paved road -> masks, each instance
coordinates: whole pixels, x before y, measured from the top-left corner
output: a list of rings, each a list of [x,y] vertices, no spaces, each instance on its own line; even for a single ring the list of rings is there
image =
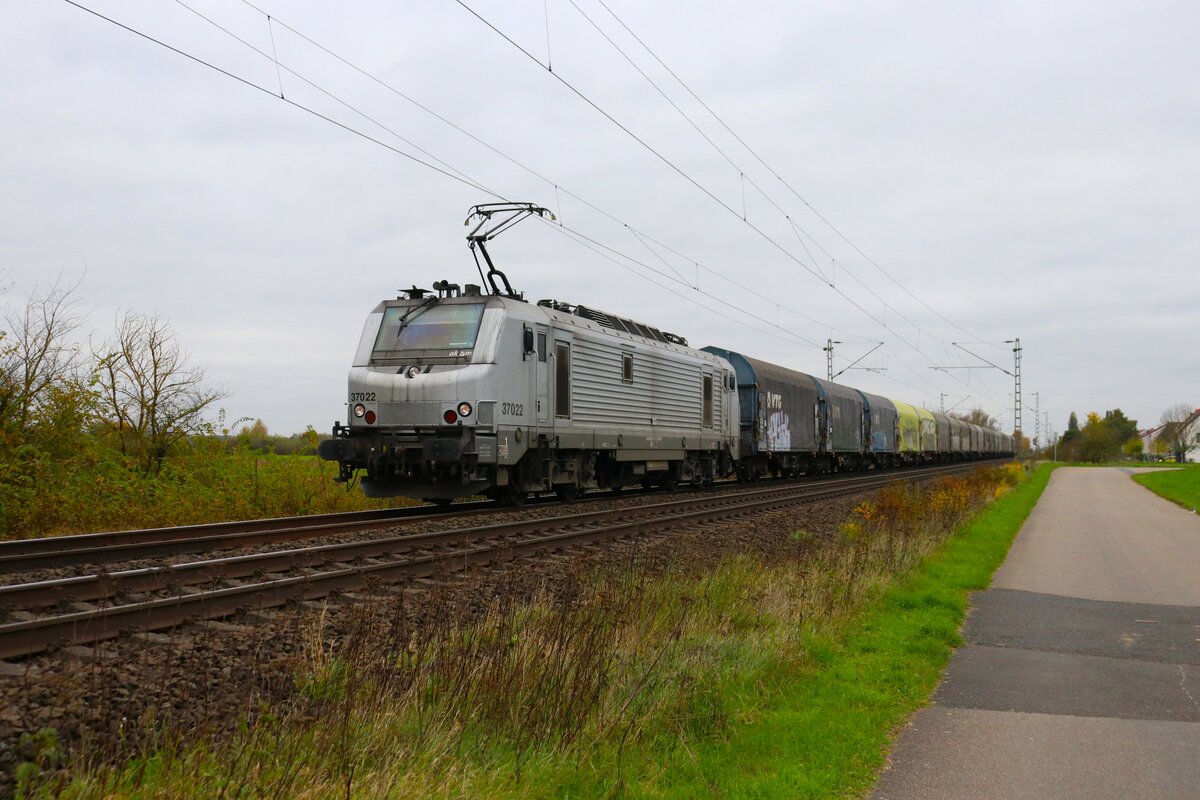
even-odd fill
[[[873,796],[877,800],[1004,799],[1200,798],[1200,517],[1150,493],[1117,469],[1064,468],[1057,470],[988,590],[974,595],[964,635],[967,644],[956,653],[930,706],[918,712],[900,738]]]

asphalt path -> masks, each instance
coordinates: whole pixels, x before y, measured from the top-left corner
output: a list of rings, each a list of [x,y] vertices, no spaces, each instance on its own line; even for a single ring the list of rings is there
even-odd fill
[[[1056,471],[988,590],[973,595],[962,646],[952,660],[930,706],[916,713],[896,744],[873,795],[876,800],[937,800],[941,798],[1081,798],[1200,798],[1200,517],[1152,494],[1119,469],[1063,468]]]

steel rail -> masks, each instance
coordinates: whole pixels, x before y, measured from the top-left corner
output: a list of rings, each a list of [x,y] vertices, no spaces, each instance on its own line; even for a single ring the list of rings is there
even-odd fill
[[[243,521],[126,532],[106,533],[17,541],[53,543],[54,539],[73,539],[76,547],[11,552],[0,548],[0,574],[12,574],[37,570],[200,553],[239,547],[285,542],[387,527],[410,520],[424,521],[474,516],[486,513],[501,513],[515,509],[497,506],[493,501],[458,504],[462,510],[446,511],[435,506],[416,506],[403,509],[369,511],[252,521]],[[391,514],[419,508],[423,513]],[[137,534],[126,541],[122,538],[129,534]]]
[[[0,586],[0,607],[31,608],[48,607],[67,601],[88,602],[140,591],[150,591],[244,577],[252,575],[388,555],[403,550],[445,546],[475,539],[511,537],[537,530],[594,524],[608,520],[616,512],[612,509],[601,510],[435,532],[406,534],[377,539],[329,544],[80,576]],[[844,486],[850,491],[860,491],[886,479],[878,475],[815,483],[777,485],[740,492],[656,503],[637,507],[636,513],[663,514],[677,509],[727,505],[740,499],[778,495],[802,497],[816,488],[827,486]]]
[[[522,506],[502,506],[490,500],[455,503],[451,507],[431,505],[256,520],[244,520],[173,527],[0,541],[0,575],[46,569],[197,553],[255,544],[270,544],[383,527],[410,520],[423,521],[515,512],[531,506],[561,502],[553,494],[531,497]]]
[[[496,511],[499,507],[492,501],[456,503],[450,507],[422,505],[385,509],[251,520],[239,520],[172,527],[103,532],[0,541],[0,565],[12,557],[74,551],[95,551],[101,548],[152,542],[156,543],[223,535],[284,530],[303,530],[311,526],[365,523],[379,523],[416,518],[432,518]]]
[[[0,542],[0,574],[12,574],[57,568],[201,553],[239,547],[281,543],[384,527],[409,519],[434,520],[491,513],[512,512],[519,508],[504,508],[488,501],[456,504],[452,511],[429,505],[380,510],[220,523],[118,532],[109,532]],[[903,480],[906,475],[917,477],[923,471],[947,466],[946,464],[887,473]],[[864,474],[855,473],[835,480],[863,480]],[[989,462],[958,462],[981,465]],[[880,474],[872,471],[864,475]]]
[[[653,518],[603,524],[578,530],[561,531],[565,517],[528,521],[531,526],[556,521],[555,532],[518,541],[504,540],[497,544],[485,544],[445,553],[418,556],[379,564],[360,565],[300,576],[277,578],[266,581],[0,625],[0,659],[35,654],[62,642],[77,644],[92,643],[117,636],[126,629],[154,630],[172,628],[196,618],[221,618],[248,608],[274,608],[294,601],[313,600],[340,591],[354,591],[377,581],[392,581],[404,577],[426,577],[448,569],[492,563],[497,558],[652,531],[657,532],[713,520],[734,518],[803,502],[811,502],[863,491],[910,478],[922,480],[975,468],[976,463],[924,470],[919,474],[872,476],[866,481],[833,481],[803,485],[790,492],[771,489],[721,496],[733,502],[712,503],[701,509],[673,510]],[[582,514],[577,517],[615,516],[615,510]],[[660,505],[679,507],[696,501],[679,501]]]

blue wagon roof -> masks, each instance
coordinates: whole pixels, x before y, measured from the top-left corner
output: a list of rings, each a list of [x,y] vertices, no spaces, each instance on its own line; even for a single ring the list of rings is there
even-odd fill
[[[762,377],[783,383],[803,386],[807,388],[816,387],[816,379],[811,375],[782,367],[732,351],[708,345],[703,350],[726,359],[734,366],[739,385],[757,385]]]

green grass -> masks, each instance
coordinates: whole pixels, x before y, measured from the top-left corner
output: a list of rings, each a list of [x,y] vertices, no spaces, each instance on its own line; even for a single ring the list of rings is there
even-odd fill
[[[1183,466],[1169,461],[1141,461],[1130,459],[1098,462],[1079,461],[1075,462],[1067,461],[1048,462],[1059,468],[1065,466],[1072,467],[1101,468],[1147,468],[1151,469],[1158,468],[1176,468]]]
[[[1200,508],[1200,465],[1174,465],[1183,469],[1138,474],[1133,476],[1134,480],[1159,495],[1176,503],[1189,510],[1196,511]]]
[[[108,453],[56,468],[51,479],[6,484],[0,481],[0,539],[131,529],[382,508],[412,503],[405,498],[368,499],[357,486],[334,483],[338,465],[307,455],[258,454],[241,451],[187,452],[169,458],[158,473],[146,475]]]
[[[484,621],[428,639],[389,640],[387,619],[336,656],[321,646],[309,647],[309,666],[297,679],[301,696],[293,714],[285,708],[225,745],[155,752],[114,771],[77,769],[66,797],[266,797],[271,796],[571,798],[858,797],[871,788],[892,738],[912,712],[926,703],[957,643],[969,592],[984,588],[1049,479],[1051,467],[1042,465],[1027,481],[1004,493],[1005,484],[948,480],[939,491],[898,490],[861,506],[833,539],[797,534],[792,557],[735,556],[700,574],[672,570],[652,577],[622,570],[587,579],[566,606],[552,597],[507,608],[495,604]],[[948,534],[973,501],[1001,494],[982,514]]]
[[[1052,468],[1043,465],[1023,486],[1002,498],[899,585],[865,608],[844,631],[808,637],[807,646],[814,662],[784,684],[751,725],[733,727],[726,736],[699,745],[670,759],[662,768],[664,779],[643,780],[629,795],[635,797],[857,797],[871,789],[892,736],[912,712],[926,703],[959,640],[969,592],[985,589],[1046,484]],[[734,694],[745,689],[745,676],[730,683]]]

